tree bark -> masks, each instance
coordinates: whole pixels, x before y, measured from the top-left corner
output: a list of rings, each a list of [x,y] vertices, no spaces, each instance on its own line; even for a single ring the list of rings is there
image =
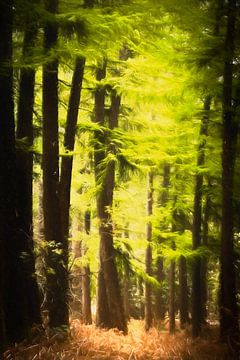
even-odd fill
[[[202,261],[201,266],[201,281],[202,291],[201,289],[202,297],[202,323],[206,325],[208,312],[207,310],[208,290],[207,274],[208,272],[208,263],[207,258],[203,257],[201,261]],[[203,223],[203,227],[202,231],[203,233],[202,238],[202,242],[203,246],[208,246],[208,226],[210,215],[210,210],[211,202],[209,194],[207,194],[204,209]],[[208,184],[209,188],[210,188],[211,184],[209,179]]]
[[[123,304],[121,296],[117,270],[114,258],[113,235],[113,228],[111,214],[111,209],[113,201],[113,194],[115,182],[115,164],[113,160],[109,161],[104,169],[104,176],[101,168],[102,162],[108,154],[114,154],[115,150],[113,145],[106,143],[106,139],[100,131],[95,131],[95,152],[94,150],[96,184],[100,187],[97,197],[97,209],[99,221],[100,247],[100,264],[99,281],[103,287],[98,289],[98,307],[99,311],[98,318],[98,322],[103,326],[109,327],[109,325],[117,328],[125,333],[127,332],[126,320],[124,314]],[[100,87],[95,91],[95,120],[98,124],[103,125],[105,118],[105,89]],[[118,126],[118,117],[120,109],[120,98],[112,89],[111,104],[109,111],[109,127],[110,131]],[[104,79],[106,72],[106,64],[102,69],[98,69],[97,74],[97,80]],[[105,294],[107,299],[107,306],[105,302]],[[100,310],[109,311],[108,314]],[[110,325],[108,321],[110,318]],[[105,281],[105,287],[103,283]]]
[[[157,320],[164,320],[166,312],[166,305],[164,297],[164,294],[161,285],[160,289],[156,290],[155,305],[155,315]],[[157,268],[156,273],[156,278],[160,284],[165,280],[164,266],[163,257],[161,256],[160,255],[157,259],[157,265],[156,263]]]
[[[42,101],[43,119],[43,159],[42,163],[43,171],[43,204],[44,226],[44,233],[45,239],[48,244],[46,259],[46,283],[47,306],[49,313],[49,324],[50,328],[54,328],[62,326],[68,326],[69,319],[68,306],[68,269],[66,268],[65,245],[62,233],[60,207],[59,194],[59,168],[58,123],[58,61],[56,58],[47,61],[44,65],[42,74],[43,78],[43,97]],[[55,21],[50,21],[45,24],[44,31],[44,47],[47,57],[57,44],[58,32],[57,26]],[[58,0],[46,0],[45,5],[46,9],[52,16],[57,13],[58,7]]]
[[[112,327],[109,308],[107,298],[106,289],[103,271],[103,267],[101,251],[101,247],[100,245],[99,256],[99,272],[98,276],[97,299],[97,304],[96,325],[100,327],[110,328]],[[100,165],[104,159],[105,155],[104,145],[105,141],[103,133],[100,131],[96,130],[94,134],[95,141],[94,146],[94,160],[95,180],[97,185],[100,185],[101,180],[100,171]],[[105,87],[99,86],[96,88],[95,95],[94,121],[101,126],[103,126],[105,121],[105,96],[106,92]],[[106,74],[106,63],[104,62],[103,66],[97,69],[96,78],[97,81],[100,81],[105,78]],[[97,201],[98,204],[98,198]]]
[[[202,310],[201,277],[201,259],[199,256],[195,256],[193,263],[192,272],[192,337],[196,337],[200,335],[201,331]],[[203,175],[199,172],[195,177],[194,204],[193,214],[192,237],[193,250],[197,250],[201,246],[202,242],[201,236],[202,232],[202,197]],[[202,119],[202,123],[200,129],[200,142],[198,147],[197,162],[197,166],[200,167],[204,165],[205,159],[205,148],[207,132],[208,120],[208,115],[207,113],[210,109],[210,104],[211,100],[209,96],[205,101],[204,105],[204,109],[205,113]]]
[[[91,286],[90,288],[91,281],[90,266],[91,265],[87,264],[83,267],[83,278],[82,289],[83,297],[82,295],[83,320],[85,324],[92,324],[91,303]],[[86,234],[90,234],[91,220],[91,214],[90,210],[86,210],[84,218],[85,228],[85,230]],[[85,252],[86,254],[86,250],[85,248]]]
[[[27,305],[24,290],[24,281],[22,255],[22,244],[18,236],[16,213],[16,164],[15,141],[14,114],[13,89],[12,49],[13,9],[13,2],[9,0],[3,0],[0,4],[0,116],[1,120],[0,139],[0,221],[1,279],[0,300],[1,298],[0,323],[0,329],[2,348],[8,343],[12,343],[20,341],[26,337],[28,333],[28,322]]]
[[[32,201],[33,155],[31,149],[33,142],[33,117],[34,97],[35,75],[35,71],[32,67],[27,69],[23,68],[20,74],[19,94],[17,120],[16,138],[24,141],[24,147],[18,146],[16,154],[17,174],[17,202],[16,206],[17,218],[17,223],[19,234],[19,238],[22,244],[22,250],[25,255],[23,261],[23,271],[25,279],[24,284],[25,291],[27,298],[27,303],[29,322],[29,326],[41,322],[40,303],[40,296],[35,271],[34,245],[33,240]],[[37,27],[25,25],[26,27],[23,44],[23,60],[27,61],[27,58],[32,55],[33,48],[37,35]]]
[[[59,194],[60,199],[62,232],[64,243],[64,261],[66,268],[68,264],[68,248],[69,226],[70,195],[71,187],[72,170],[73,160],[73,155],[68,153],[73,151],[75,142],[76,127],[78,116],[79,106],[81,97],[81,93],[83,78],[85,63],[85,58],[81,57],[77,57],[75,62],[75,66],[73,74],[71,89],[69,100],[66,123],[66,126],[64,138],[64,144],[66,155],[62,159],[61,165],[60,188]]]
[[[127,322],[130,318],[130,270],[129,265],[126,261],[124,264],[124,287],[123,292],[124,290],[124,296],[123,300],[124,304],[124,311]]]
[[[179,307],[180,323],[180,327],[183,329],[189,321],[188,306],[188,295],[187,274],[187,266],[186,259],[182,254],[179,258],[179,265],[178,263],[179,269]]]
[[[153,323],[152,302],[152,287],[149,281],[145,281],[145,330],[147,331],[151,328]],[[147,224],[146,231],[146,238],[148,243],[146,251],[146,274],[150,276],[152,276],[152,244],[151,246],[152,238],[152,223],[149,219]],[[147,215],[151,217],[153,210],[153,174],[151,171],[148,175],[148,180],[147,203]]]
[[[158,202],[160,207],[164,207],[167,204],[169,196],[170,175],[170,165],[166,163],[163,167],[163,174],[162,189]],[[164,300],[164,294],[162,289],[160,286],[160,289],[156,290],[156,293],[155,298],[156,296],[155,305],[155,315],[157,320],[163,320],[165,316],[166,310],[166,304]],[[159,254],[157,258],[156,264],[157,266],[157,279],[160,283],[165,279],[164,268],[164,261],[163,257]],[[161,246],[161,242],[162,242],[161,238],[159,238],[159,247]]]
[[[233,215],[233,186],[234,168],[236,153],[236,145],[238,129],[238,125],[234,117],[233,100],[233,68],[235,32],[236,14],[236,0],[229,0],[227,4],[227,26],[225,44],[226,51],[225,56],[223,83],[223,117],[222,148],[222,231],[221,235],[220,276],[220,334],[222,341],[227,342],[239,332],[238,319],[238,313],[236,299],[236,281],[234,261]]]
[[[169,332],[170,334],[174,334],[175,332],[175,315],[176,311],[175,306],[175,269],[176,267],[175,260],[171,260],[170,264],[169,281],[170,288],[169,291]]]

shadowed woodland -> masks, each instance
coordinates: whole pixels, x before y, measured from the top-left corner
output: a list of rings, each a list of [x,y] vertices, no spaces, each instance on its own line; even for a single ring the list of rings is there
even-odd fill
[[[240,161],[239,123],[240,118],[240,0],[59,0],[0,0],[0,359],[16,360],[51,359],[110,359],[121,360],[198,359],[240,359],[239,315],[240,295]]]

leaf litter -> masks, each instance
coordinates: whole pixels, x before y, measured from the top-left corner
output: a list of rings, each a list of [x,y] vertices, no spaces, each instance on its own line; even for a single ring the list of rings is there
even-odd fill
[[[166,330],[160,331],[154,328],[146,333],[144,329],[144,322],[137,320],[130,320],[128,335],[124,335],[116,329],[105,330],[97,328],[93,325],[83,325],[80,320],[72,320],[70,335],[67,340],[64,336],[50,336],[46,334],[30,345],[25,342],[7,350],[4,355],[4,360],[182,360],[219,360],[228,359],[227,348],[218,342],[216,334],[212,335],[213,331],[208,332],[207,338],[192,340],[188,330],[181,331],[177,331],[175,335],[169,335]]]

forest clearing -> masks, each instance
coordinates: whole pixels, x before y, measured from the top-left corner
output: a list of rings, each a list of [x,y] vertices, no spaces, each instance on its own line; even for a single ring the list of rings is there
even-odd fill
[[[0,0],[0,358],[5,360],[68,359],[126,359],[130,360],[189,359],[240,359],[240,185],[240,0]]]

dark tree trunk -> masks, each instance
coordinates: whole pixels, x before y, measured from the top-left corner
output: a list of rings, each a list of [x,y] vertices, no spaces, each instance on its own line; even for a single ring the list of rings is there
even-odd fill
[[[91,265],[87,264],[83,267],[83,273],[82,294],[83,292],[82,300],[83,316],[83,320],[85,324],[92,324],[91,303],[91,290],[90,286],[91,282],[90,271],[90,266]],[[86,234],[90,234],[91,220],[91,214],[90,210],[86,210],[84,218],[85,228]]]
[[[77,57],[75,62],[75,66],[73,74],[71,90],[69,101],[68,108],[64,141],[64,145],[66,153],[66,156],[63,156],[61,164],[60,193],[61,220],[63,240],[64,240],[64,261],[66,268],[68,263],[68,248],[69,226],[70,195],[71,187],[73,156],[68,154],[74,150],[76,127],[78,115],[81,93],[83,78],[85,63],[85,58],[81,57]]]
[[[234,117],[233,104],[233,66],[236,16],[236,0],[228,0],[227,27],[225,45],[225,58],[223,82],[223,106],[222,159],[222,223],[221,246],[220,264],[221,268],[220,277],[220,333],[222,341],[228,341],[239,332],[238,322],[238,313],[236,299],[236,281],[234,261],[233,216],[233,185],[234,167],[236,152],[236,144],[238,129],[238,125]]]
[[[24,147],[18,146],[16,154],[17,174],[17,202],[16,207],[17,211],[17,223],[19,234],[19,238],[22,244],[22,250],[25,254],[23,261],[23,274],[25,278],[25,282],[24,286],[27,299],[27,303],[29,319],[29,325],[41,322],[40,305],[40,296],[35,271],[34,245],[33,242],[32,201],[33,156],[30,148],[33,144],[33,118],[34,96],[35,74],[35,70],[30,68],[28,69],[22,68],[20,76],[19,95],[17,121],[16,138],[25,142]],[[33,47],[37,36],[37,27],[26,27],[23,45],[23,58],[26,62],[29,56],[31,56]]]
[[[27,307],[23,283],[22,244],[18,237],[16,215],[16,168],[15,145],[14,122],[13,83],[12,58],[12,37],[13,15],[13,1],[2,0],[0,4],[0,120],[0,207],[0,265],[1,269],[0,282],[0,334],[1,352],[6,344],[17,342],[26,337],[28,332],[28,324]]]
[[[130,270],[129,265],[126,261],[124,264],[124,290],[123,288],[124,296],[123,300],[124,304],[124,311],[127,322],[130,318]]]
[[[49,325],[51,328],[68,325],[68,270],[66,267],[66,257],[63,237],[62,233],[59,194],[59,164],[58,129],[58,63],[57,59],[51,59],[43,65],[43,98],[42,102],[43,114],[43,160],[42,164],[43,170],[43,204],[44,226],[44,235],[48,245],[46,260],[46,284],[47,308],[49,312]],[[47,57],[57,44],[58,33],[57,26],[55,21],[50,21],[46,23],[44,30],[44,47]],[[58,4],[57,0],[48,0],[45,2],[46,10],[53,14],[57,14]]]
[[[160,207],[164,207],[167,204],[169,196],[170,175],[170,168],[169,164],[165,164],[163,168],[163,174],[162,191],[159,197],[159,198],[158,202]],[[155,309],[155,315],[157,320],[163,320],[165,316],[166,310],[166,304],[164,300],[164,295],[162,287],[160,287],[156,292]],[[164,261],[163,257],[159,254],[157,258],[156,264],[157,268],[157,279],[160,283],[165,279],[164,268]],[[159,238],[159,247],[161,247],[161,238]]]
[[[187,266],[186,259],[182,254],[179,259],[179,265],[178,263],[179,269],[179,307],[180,323],[180,327],[183,328],[185,327],[188,322],[189,324],[188,304],[188,295],[187,274]]]
[[[97,195],[97,210],[100,223],[99,227],[100,241],[100,270],[99,275],[102,285],[102,289],[98,289],[98,299],[99,303],[98,310],[102,309],[109,310],[109,314],[98,313],[98,322],[103,326],[109,327],[109,321],[105,325],[105,320],[110,319],[110,326],[117,328],[125,333],[127,332],[126,320],[124,314],[123,304],[121,296],[117,270],[115,260],[113,241],[113,228],[111,214],[108,210],[112,208],[113,197],[113,193],[115,182],[115,165],[114,161],[109,161],[104,170],[104,174],[101,178],[102,172],[99,168],[102,166],[102,162],[109,153],[114,153],[115,150],[113,145],[106,143],[106,140],[100,132],[95,131],[95,149],[94,153],[95,159],[95,169],[96,183],[101,186]],[[100,87],[96,90],[95,97],[95,120],[98,124],[103,125],[105,117],[105,111],[104,107],[105,99],[105,89]],[[118,118],[120,107],[120,97],[112,90],[111,105],[109,112],[109,129],[112,130],[118,126]],[[97,72],[97,81],[105,78],[106,66]],[[105,283],[105,287],[108,306],[103,303],[105,295],[103,280]],[[101,320],[100,316],[101,314],[105,316]],[[102,299],[99,295],[103,295]]]
[[[145,330],[147,331],[151,328],[153,323],[152,300],[152,287],[149,281],[146,281],[145,286]],[[147,224],[146,231],[146,237],[148,244],[146,251],[146,274],[150,276],[152,276],[152,244],[151,246],[152,238],[152,224],[150,219]],[[151,171],[148,175],[148,180],[147,203],[147,215],[151,217],[153,210],[153,174]]]
[[[145,308],[144,293],[143,279],[140,277],[139,276],[138,281],[139,294],[140,300],[140,315],[141,319],[144,319],[145,312]]]
[[[124,271],[123,284],[123,300],[124,310],[125,316],[127,321],[130,320],[130,296],[130,265],[129,261],[130,259],[128,254],[125,256],[127,257],[126,261],[123,262]],[[126,224],[126,228],[124,231],[124,236],[127,240],[129,237],[129,233],[128,226],[129,228],[129,223]]]
[[[155,309],[155,315],[157,320],[164,320],[166,312],[166,305],[162,288],[162,283],[165,279],[164,267],[163,258],[164,257],[160,256],[157,258],[157,262],[156,277],[160,284],[160,289],[156,290]]]
[[[202,297],[201,292],[202,288],[201,283],[201,258],[196,256],[193,262],[192,275],[192,336],[195,337],[199,336],[201,332],[202,308]],[[192,236],[193,250],[197,250],[201,246],[202,242],[201,236],[202,222],[202,196],[203,176],[200,172],[200,174],[196,174],[195,180],[194,203],[193,215]],[[200,137],[203,137],[200,141],[198,149],[197,162],[197,166],[200,167],[204,165],[205,159],[205,148],[206,140],[207,139],[203,138],[207,136],[208,116],[207,112],[210,110],[210,103],[211,99],[209,97],[205,99],[204,108],[205,113],[202,119],[202,122],[200,130]]]
[[[110,328],[112,327],[109,308],[107,298],[106,289],[103,271],[103,265],[102,260],[101,249],[100,247],[99,261],[100,261],[98,278],[97,297],[97,307],[96,322],[97,326],[101,327]],[[95,131],[94,158],[94,164],[96,184],[100,186],[100,163],[104,160],[105,154],[104,146],[105,142],[104,136],[101,131]],[[105,116],[105,95],[106,91],[105,88],[99,85],[95,92],[95,116],[94,121],[100,125],[100,126],[104,126]],[[96,78],[98,82],[105,78],[106,74],[106,64],[104,63],[102,68],[97,68]]]
[[[101,254],[100,257],[100,264],[98,277],[97,292],[97,309],[96,320],[96,324],[98,327],[107,328],[113,328],[111,320],[109,307],[107,297],[106,289],[103,271],[102,263],[101,258]]]
[[[112,159],[106,166],[105,173],[102,183],[102,188],[99,193],[97,204],[98,214],[100,221],[99,231],[100,235],[100,247],[106,291],[112,326],[117,328],[125,333],[127,332],[127,327],[124,313],[122,297],[121,296],[117,270],[115,262],[115,259],[113,243],[113,228],[111,214],[108,210],[112,208],[113,198],[113,194],[115,182],[115,163]],[[118,118],[120,107],[120,97],[113,92],[111,99],[111,104],[109,116],[109,129],[112,130],[118,126]],[[107,152],[114,153],[115,149],[112,145],[107,144]]]
[[[12,230],[8,232],[14,224],[14,220],[13,216],[14,212],[14,206],[11,202],[13,199],[9,197],[8,191],[9,187],[8,183],[15,175],[12,168],[14,159],[14,117],[12,81],[12,22],[13,18],[12,5],[12,1],[5,0],[0,3],[0,118],[2,119],[0,125],[0,357],[7,343],[6,335],[5,312],[4,299],[5,301],[5,266],[6,268],[5,247],[6,239],[12,240],[9,235],[13,238]],[[8,213],[10,212],[9,220],[7,222]],[[10,189],[12,193],[15,188]]]
[[[176,267],[175,260],[171,260],[170,264],[169,281],[169,287],[170,285],[169,294],[169,332],[170,334],[174,334],[175,332],[175,311],[176,313],[175,304],[175,269]]]
[[[206,325],[207,319],[207,311],[208,289],[207,275],[208,271],[208,262],[206,257],[203,257],[201,261],[202,261],[201,266],[201,284],[202,288],[201,292],[202,296],[202,323]],[[204,208],[203,221],[203,227],[202,242],[203,246],[208,246],[208,226],[210,215],[210,206],[211,202],[209,194],[207,194]],[[208,184],[209,188],[211,186],[209,180]]]

